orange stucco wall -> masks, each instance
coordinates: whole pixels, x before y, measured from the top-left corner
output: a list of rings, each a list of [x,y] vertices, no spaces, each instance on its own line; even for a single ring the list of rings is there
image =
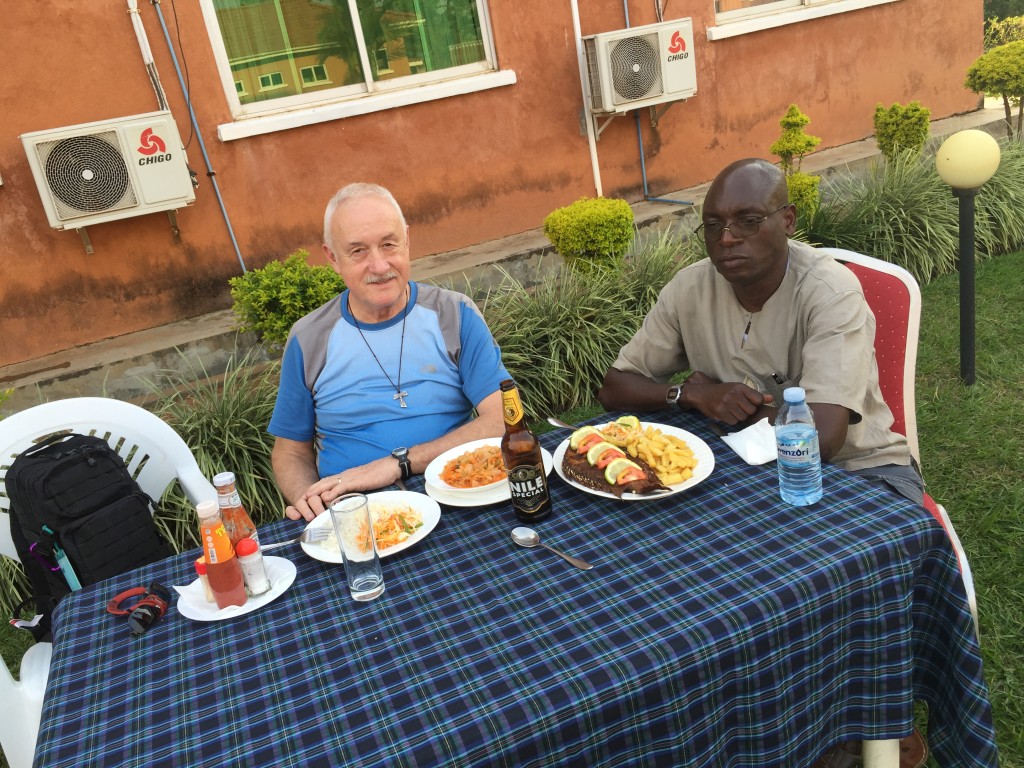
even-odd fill
[[[550,210],[595,191],[589,153],[580,122],[581,96],[569,0],[490,0],[492,26],[501,68],[516,71],[516,85],[229,142],[217,140],[216,126],[232,121],[198,3],[176,3],[181,42],[190,77],[193,104],[243,257],[251,269],[304,246],[318,258],[322,209],[331,192],[351,180],[373,180],[392,188],[410,220],[414,258],[536,228]],[[89,227],[94,254],[87,256],[76,233],[50,230],[18,136],[22,133],[153,111],[156,105],[123,0],[53,0],[47,3],[8,3],[0,30],[0,49],[6,53],[0,96],[0,366],[229,306],[226,279],[241,273],[195,139],[187,153],[202,182],[194,205],[178,212],[181,240],[173,240],[166,216],[160,213]],[[920,100],[936,118],[974,109],[978,99],[961,85],[966,68],[982,50],[982,0],[906,0],[710,43],[704,30],[713,22],[713,0],[678,0],[667,5],[667,16],[693,18],[699,93],[665,111],[655,129],[641,111],[650,195],[664,194],[709,179],[727,162],[746,155],[764,155],[778,133],[778,117],[794,101],[813,119],[808,130],[830,147],[869,136],[874,104]],[[614,120],[600,136],[598,151],[604,194],[637,201],[642,195],[635,122],[630,116]],[[164,87],[183,137],[189,134],[188,114],[154,9],[143,1],[141,13]],[[579,0],[584,35],[625,27],[622,4]],[[631,25],[655,22],[655,2],[629,0]],[[163,5],[173,35],[177,36],[170,5]]]

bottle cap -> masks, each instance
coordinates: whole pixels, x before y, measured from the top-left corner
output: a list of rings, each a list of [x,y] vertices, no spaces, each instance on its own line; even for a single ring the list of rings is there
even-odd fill
[[[196,507],[197,514],[200,519],[204,519],[214,516],[219,515],[219,507],[216,501],[206,500],[200,502]]]
[[[805,400],[806,395],[804,389],[800,387],[789,387],[784,390],[784,400],[788,403],[799,403]]]
[[[236,555],[240,557],[250,555],[256,553],[259,549],[258,544],[248,537],[241,538],[235,546]]]
[[[201,556],[195,560],[195,569],[198,575],[205,575],[207,572],[207,568],[205,558],[205,556]]]
[[[214,476],[213,481],[214,486],[219,488],[227,485],[234,484],[236,480],[235,476],[233,472],[223,472]]]

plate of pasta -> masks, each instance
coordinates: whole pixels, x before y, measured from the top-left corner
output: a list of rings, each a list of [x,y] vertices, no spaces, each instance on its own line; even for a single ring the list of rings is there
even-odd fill
[[[425,491],[431,498],[449,506],[477,508],[511,499],[506,473],[500,457],[500,437],[492,437],[469,442],[442,453],[431,462],[424,471]],[[443,474],[456,482],[474,474],[481,459],[487,460],[488,455],[497,455],[501,476],[497,481],[484,476],[482,471],[478,477],[478,484],[471,487],[460,487],[441,478]],[[542,447],[541,450],[545,474],[550,475],[554,465],[552,454]],[[484,471],[493,471],[493,467],[483,467]]]
[[[454,493],[476,493],[490,491],[507,484],[507,477],[500,450],[500,438],[486,438],[469,442],[444,452],[431,461],[424,471],[425,481],[435,488]]]
[[[384,558],[408,549],[426,537],[436,526],[440,519],[440,507],[437,502],[424,494],[404,491],[384,491],[367,494],[379,556]],[[333,528],[330,512],[320,515],[308,524],[307,529],[324,528],[330,532],[326,539],[313,543],[301,543],[301,547],[310,557],[329,563],[343,563],[342,557]]]

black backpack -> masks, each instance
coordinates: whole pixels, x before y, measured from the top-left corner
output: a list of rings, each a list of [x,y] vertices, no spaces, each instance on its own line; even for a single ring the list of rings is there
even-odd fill
[[[139,488],[120,456],[101,438],[59,432],[20,454],[9,467],[5,482],[10,505],[11,534],[34,594],[14,612],[16,616],[34,600],[37,617],[30,622],[14,619],[11,623],[31,631],[37,641],[50,638],[49,615],[61,597],[74,590],[173,554],[159,533],[152,517],[152,499]]]

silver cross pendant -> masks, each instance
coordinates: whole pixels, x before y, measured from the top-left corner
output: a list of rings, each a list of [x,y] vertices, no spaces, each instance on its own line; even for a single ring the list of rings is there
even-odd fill
[[[408,391],[400,391],[393,395],[393,400],[399,400],[401,408],[408,408],[404,398],[408,396]]]

